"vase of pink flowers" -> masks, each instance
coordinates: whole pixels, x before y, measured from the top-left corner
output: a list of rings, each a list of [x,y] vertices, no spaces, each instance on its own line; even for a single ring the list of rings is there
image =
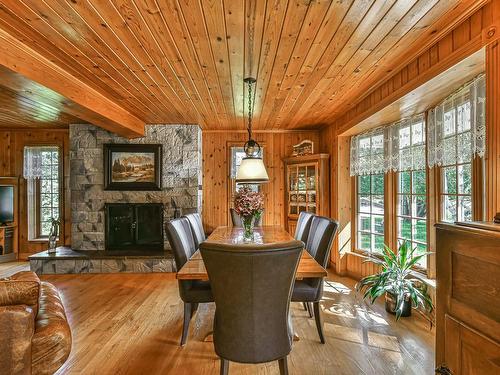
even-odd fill
[[[253,191],[251,187],[247,185],[245,185],[239,189],[234,198],[234,210],[240,217],[244,231],[243,235],[245,241],[251,241],[253,238],[253,232],[255,223],[259,221],[263,211],[264,197],[262,193]]]

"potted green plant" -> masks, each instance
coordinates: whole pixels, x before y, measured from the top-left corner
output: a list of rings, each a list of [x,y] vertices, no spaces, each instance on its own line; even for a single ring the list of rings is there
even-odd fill
[[[369,298],[372,305],[378,297],[385,295],[385,307],[388,312],[395,314],[397,319],[411,315],[411,308],[421,306],[430,312],[433,310],[433,304],[431,299],[427,292],[427,287],[422,281],[412,276],[412,267],[416,265],[418,261],[429,253],[415,255],[416,248],[412,249],[405,240],[401,245],[397,254],[384,245],[384,250],[381,259],[372,257],[367,261],[380,265],[380,271],[376,274],[365,277],[357,283],[356,288],[359,291],[364,291],[363,299]]]

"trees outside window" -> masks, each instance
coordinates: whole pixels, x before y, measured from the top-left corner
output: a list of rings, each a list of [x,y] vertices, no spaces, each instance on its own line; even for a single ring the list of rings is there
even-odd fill
[[[60,215],[61,201],[60,155],[58,146],[51,147],[45,147],[41,152],[40,162],[41,172],[41,178],[28,179],[28,235],[30,240],[35,240],[49,237],[51,227],[51,219],[59,219]]]
[[[384,174],[376,174],[374,175],[363,175],[357,177],[357,216],[358,220],[357,227],[357,245],[359,250],[363,250],[369,253],[382,253],[384,246]]]
[[[441,212],[441,221],[449,222],[462,221],[471,221],[473,216],[472,195],[472,152],[471,143],[472,137],[470,117],[471,115],[470,102],[467,101],[461,104],[451,107],[444,114],[443,139],[443,163],[441,167],[441,183],[440,190]]]

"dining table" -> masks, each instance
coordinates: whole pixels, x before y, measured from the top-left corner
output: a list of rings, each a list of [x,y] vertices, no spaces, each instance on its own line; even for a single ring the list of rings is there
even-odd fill
[[[252,247],[257,248],[262,245],[285,243],[294,239],[282,226],[266,226],[254,227],[253,238],[251,242]],[[235,247],[244,246],[249,243],[243,236],[243,228],[239,227],[221,226],[215,229],[208,237],[206,241],[213,243],[234,245]],[[200,252],[198,249],[177,273],[176,278],[180,280],[209,280],[208,275]],[[310,254],[305,248],[301,255],[295,277],[297,279],[325,277],[327,272]],[[263,245],[263,249],[267,248]]]
[[[244,238],[243,228],[239,227],[221,226],[216,228],[208,237],[205,241],[220,244],[230,244],[236,247],[251,244],[253,248],[258,248],[260,244],[266,250],[266,245],[284,243],[294,239],[282,226],[266,226],[254,227],[253,238],[250,242]],[[205,267],[200,251],[198,249],[176,274],[176,278],[180,280],[209,280],[208,274]],[[295,277],[298,280],[306,278],[321,278],[327,276],[327,271],[310,254],[307,249],[303,249],[300,258]],[[291,315],[289,312],[289,325],[292,329],[294,342],[300,339],[293,329]],[[205,338],[204,341],[211,342],[213,338],[211,331]]]

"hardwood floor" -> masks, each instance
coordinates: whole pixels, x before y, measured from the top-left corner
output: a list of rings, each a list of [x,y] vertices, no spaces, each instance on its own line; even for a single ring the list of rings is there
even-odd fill
[[[43,279],[56,285],[61,292],[73,333],[73,346],[71,356],[57,374],[217,374],[219,370],[219,361],[210,342],[202,342],[212,325],[214,305],[201,305],[192,321],[187,345],[183,348],[179,347],[182,322],[182,305],[178,296],[177,283],[173,274],[89,274],[85,275],[64,275],[44,276]],[[434,366],[434,332],[429,330],[429,324],[417,314],[396,323],[394,317],[386,313],[381,302],[373,306],[365,304],[353,290],[354,280],[329,274],[322,305],[325,324],[324,329],[327,342],[324,346],[319,341],[314,320],[309,318],[300,304],[292,304],[293,324],[301,339],[294,344],[289,360],[290,374],[378,374],[432,374]],[[278,362],[259,365],[230,364],[230,374],[278,374]],[[12,266],[0,265],[0,276],[19,270],[19,264]]]

